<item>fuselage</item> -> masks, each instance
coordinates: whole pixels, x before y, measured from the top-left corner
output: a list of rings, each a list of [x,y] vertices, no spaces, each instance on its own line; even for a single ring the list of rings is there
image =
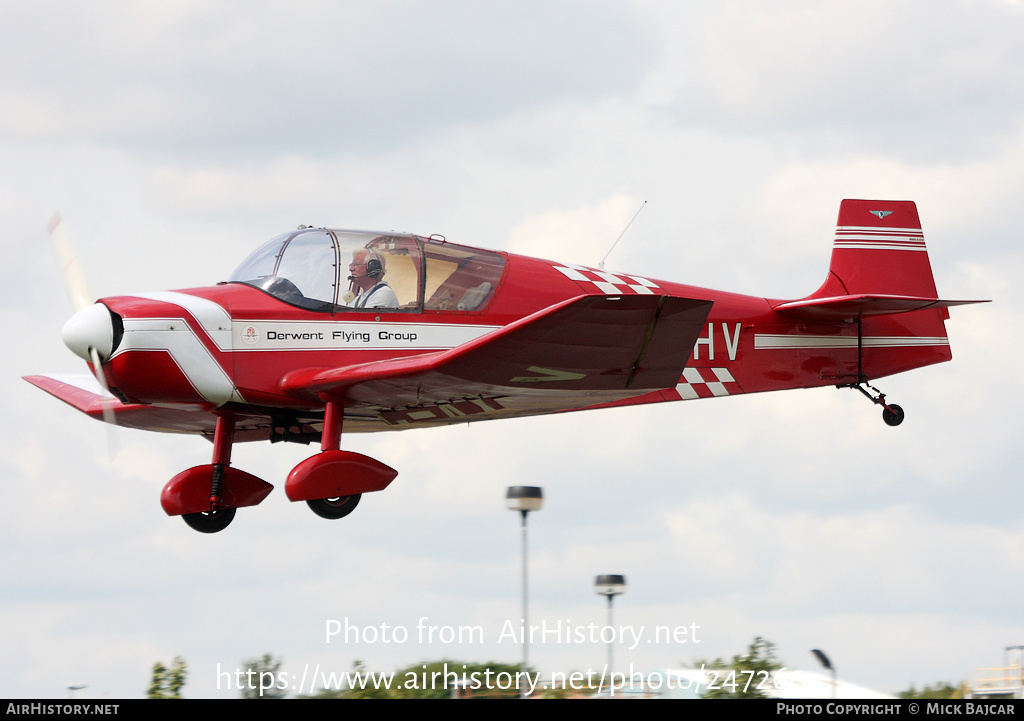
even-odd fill
[[[232,410],[240,419],[237,433],[255,438],[271,436],[274,427],[301,429],[317,423],[324,404],[317,394],[282,389],[282,379],[297,372],[361,365],[445,351],[477,339],[560,302],[579,296],[665,295],[713,302],[704,330],[694,344],[677,348],[685,368],[675,387],[640,389],[628,398],[592,404],[600,406],[696,399],[765,391],[853,383],[948,359],[948,342],[934,330],[938,310],[844,322],[799,320],[773,311],[773,300],[503,253],[496,253],[414,236],[350,233],[310,229],[284,235],[245,262],[231,281],[211,287],[101,299],[114,316],[116,343],[101,367],[112,392],[125,403],[193,410]],[[438,403],[392,407],[354,399],[345,408],[347,431],[383,430],[590,407],[584,398],[573,408],[503,402],[500,387],[490,393]],[[346,252],[363,247],[376,247],[388,266],[381,279],[395,287],[398,307],[356,308],[345,294]],[[288,247],[304,253],[289,266]]]

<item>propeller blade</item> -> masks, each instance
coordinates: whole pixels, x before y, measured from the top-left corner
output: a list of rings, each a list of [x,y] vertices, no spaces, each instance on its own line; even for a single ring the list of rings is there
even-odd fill
[[[93,298],[71,242],[70,237],[63,223],[61,215],[57,211],[49,222],[48,229],[54,248],[65,286],[75,311],[79,313],[93,305]],[[102,359],[97,348],[89,345],[87,352],[92,364],[93,375],[105,392],[112,397],[102,369]],[[105,404],[103,410],[103,421],[114,426],[118,425],[112,404]],[[113,428],[108,434],[108,449],[111,456],[116,455],[117,449],[117,440]]]
[[[79,311],[89,306],[94,301],[64,224],[61,215],[57,211],[48,226],[50,236],[52,240],[62,274],[65,286],[75,310]]]

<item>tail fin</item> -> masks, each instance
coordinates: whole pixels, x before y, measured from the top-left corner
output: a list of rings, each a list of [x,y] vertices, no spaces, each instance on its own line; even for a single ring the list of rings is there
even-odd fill
[[[822,290],[830,287],[841,292],[829,292],[828,295],[885,295],[908,296],[936,299],[937,294],[916,204],[910,201],[884,201],[844,200],[840,208],[828,280]]]
[[[847,320],[861,317],[902,313],[929,308],[945,308],[977,301],[939,301],[915,202],[848,200],[841,201],[829,272],[825,282],[816,292],[801,300],[780,303],[772,307],[779,313],[807,320]]]

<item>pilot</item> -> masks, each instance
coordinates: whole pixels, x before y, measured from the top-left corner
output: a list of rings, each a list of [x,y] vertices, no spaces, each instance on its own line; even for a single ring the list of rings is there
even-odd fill
[[[396,294],[383,279],[385,272],[385,265],[383,257],[373,249],[361,248],[354,251],[352,262],[349,267],[350,274],[349,279],[357,293],[353,307],[358,308],[396,308],[399,304]]]

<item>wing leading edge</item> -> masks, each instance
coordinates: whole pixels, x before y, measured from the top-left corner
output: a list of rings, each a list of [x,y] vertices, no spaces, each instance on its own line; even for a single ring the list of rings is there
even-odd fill
[[[25,380],[96,420],[105,421],[109,414],[115,425],[145,430],[179,433],[212,433],[215,425],[215,417],[208,408],[182,404],[172,407],[122,403],[103,389],[92,375],[64,375],[50,376],[24,376]]]

